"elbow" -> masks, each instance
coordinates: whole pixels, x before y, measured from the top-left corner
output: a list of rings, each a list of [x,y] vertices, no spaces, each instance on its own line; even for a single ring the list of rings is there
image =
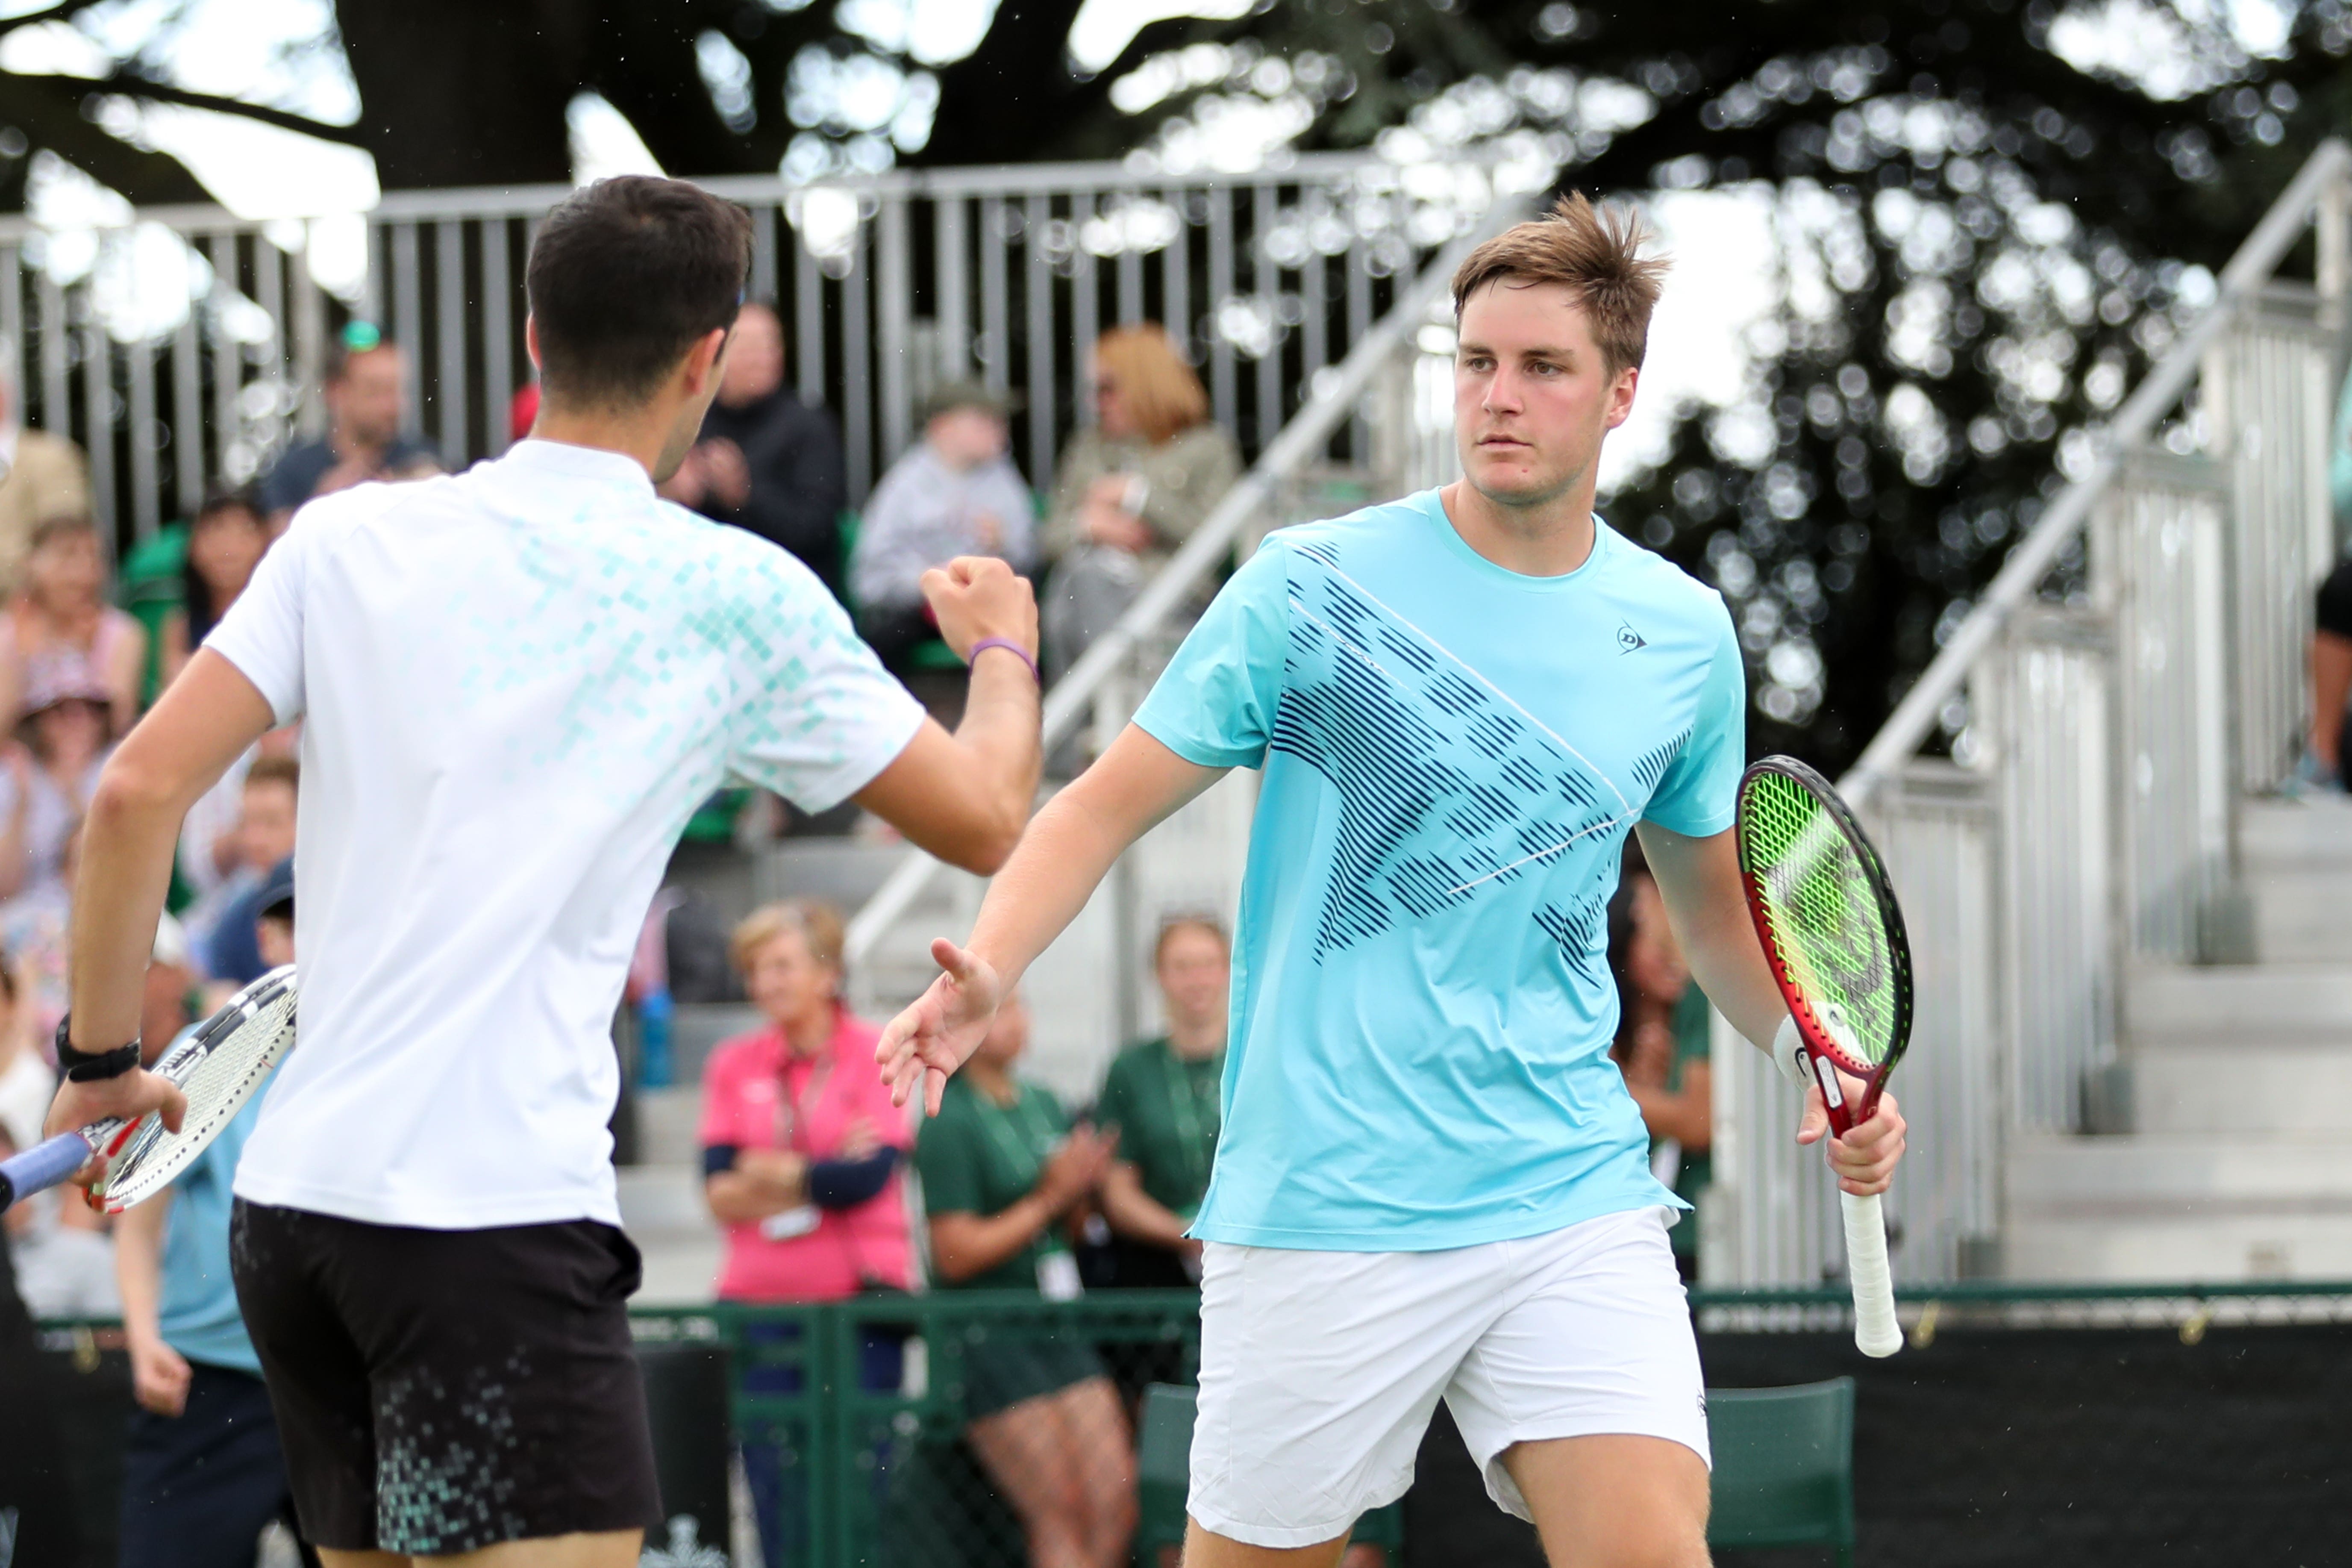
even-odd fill
[[[1017,806],[971,822],[959,837],[951,852],[941,857],[963,870],[983,877],[992,877],[1003,868],[1012,858],[1027,826],[1027,813]]]
[[[170,781],[119,752],[105,765],[90,799],[88,815],[92,825],[126,826],[155,816],[176,816],[177,793]]]

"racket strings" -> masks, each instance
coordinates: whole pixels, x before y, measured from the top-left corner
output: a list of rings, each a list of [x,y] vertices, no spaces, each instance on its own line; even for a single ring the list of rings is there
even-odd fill
[[[293,1037],[297,996],[288,983],[216,1041],[201,1036],[186,1040],[157,1062],[155,1071],[179,1085],[188,1100],[180,1131],[168,1132],[152,1117],[113,1159],[105,1190],[110,1207],[126,1207],[160,1190],[190,1163],[248,1100],[258,1083],[275,1068]]]
[[[1744,784],[1741,818],[1742,847],[1779,964],[1809,1005],[1815,1024],[1842,1047],[1872,1066],[1887,1059],[1900,1032],[1898,989],[1872,876],[1861,852],[1833,816],[1801,784],[1780,774],[1762,772]]]

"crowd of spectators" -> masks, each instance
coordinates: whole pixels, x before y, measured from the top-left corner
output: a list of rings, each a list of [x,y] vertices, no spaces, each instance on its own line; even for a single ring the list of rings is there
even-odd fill
[[[52,1037],[65,1008],[72,887],[82,824],[106,759],[148,703],[172,682],[238,595],[294,510],[313,496],[365,481],[412,479],[436,471],[430,452],[403,434],[407,372],[400,350],[365,322],[352,322],[333,343],[320,391],[329,419],[322,437],[289,447],[254,486],[211,490],[161,542],[174,548],[163,583],[172,591],[158,619],[147,624],[119,606],[109,548],[90,509],[86,460],[61,437],[16,427],[16,389],[0,383],[0,458],[11,459],[0,485],[0,707],[11,731],[0,744],[0,1142],[21,1148],[36,1141],[56,1083]],[[188,814],[179,846],[169,914],[160,926],[148,973],[142,1037],[156,1055],[191,1021],[268,967],[262,915],[289,900],[299,737],[290,729],[265,738]],[[56,1191],[12,1208],[4,1225],[16,1294],[37,1316],[111,1316],[120,1310],[114,1247],[105,1216]]]

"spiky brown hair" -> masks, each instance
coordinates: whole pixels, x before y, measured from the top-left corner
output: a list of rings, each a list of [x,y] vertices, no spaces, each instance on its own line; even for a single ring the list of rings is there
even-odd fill
[[[1634,209],[1613,203],[1597,206],[1579,192],[1559,198],[1547,216],[1517,225],[1478,247],[1459,267],[1451,284],[1457,321],[1467,299],[1486,285],[1508,279],[1521,285],[1549,283],[1568,286],[1586,313],[1612,374],[1643,363],[1649,322],[1670,264],[1664,258],[1640,254],[1654,236]]]

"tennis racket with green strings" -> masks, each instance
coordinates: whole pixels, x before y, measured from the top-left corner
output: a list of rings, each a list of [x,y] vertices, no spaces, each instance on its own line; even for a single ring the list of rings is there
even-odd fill
[[[1802,1069],[1821,1087],[1832,1131],[1841,1135],[1875,1114],[1885,1080],[1907,1046],[1912,1015],[1911,963],[1904,922],[1883,864],[1848,807],[1822,775],[1795,759],[1774,755],[1752,764],[1742,776],[1737,801],[1736,840],[1746,895],[1767,961],[1796,1025]],[[1858,1346],[1867,1356],[1885,1357],[1900,1349],[1881,1199],[1840,1192]],[[1864,1082],[1860,1095],[1847,1094],[1838,1068]]]

